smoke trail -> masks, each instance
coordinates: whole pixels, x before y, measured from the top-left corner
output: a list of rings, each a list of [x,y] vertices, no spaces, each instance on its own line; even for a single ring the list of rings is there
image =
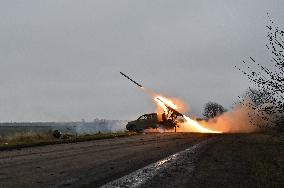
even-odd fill
[[[259,113],[255,107],[251,105],[249,101],[245,101],[244,105],[240,104],[236,105],[231,111],[226,112],[219,116],[214,118],[207,121],[204,120],[199,122],[202,126],[218,131],[225,133],[246,133],[255,132],[260,130],[260,127],[262,127],[268,122],[264,120],[263,116],[264,114]],[[193,128],[194,127],[189,126],[185,123],[181,124],[181,128],[178,129],[178,131],[183,132],[199,132]],[[246,104],[250,104],[250,105],[246,105]]]

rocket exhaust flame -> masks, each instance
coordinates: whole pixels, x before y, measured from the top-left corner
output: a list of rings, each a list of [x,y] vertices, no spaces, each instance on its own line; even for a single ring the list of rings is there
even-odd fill
[[[194,127],[197,131],[195,132],[208,133],[221,133],[223,132],[215,131],[211,130],[204,127],[200,125],[197,121],[193,120],[190,118],[184,115],[182,116],[184,117],[186,121],[186,125],[189,124],[187,125]]]
[[[183,118],[187,121],[182,125],[185,126],[189,126],[193,127],[196,131],[196,132],[207,133],[222,133],[218,131],[214,131],[206,128],[201,125],[196,121],[188,117],[187,116],[182,114],[177,111],[176,112],[183,116]],[[177,110],[178,107],[171,101],[163,97],[159,96],[154,99],[157,103],[158,103],[160,107],[162,107],[165,112],[167,112],[167,106],[166,108],[165,104],[169,106],[175,110]]]
[[[210,133],[221,133],[221,132],[208,129],[199,124],[198,122],[184,115],[177,111],[178,107],[177,105],[176,105],[170,100],[166,98],[161,96],[157,96],[157,93],[153,92],[153,91],[143,87],[142,85],[135,81],[125,74],[121,72],[120,73],[120,74],[142,89],[143,89],[143,91],[150,95],[154,98],[154,101],[156,101],[158,105],[162,108],[164,112],[168,112],[169,110],[174,111],[174,112],[177,116],[181,116],[187,121],[182,125],[184,126],[188,126],[193,127],[195,131],[193,132]]]

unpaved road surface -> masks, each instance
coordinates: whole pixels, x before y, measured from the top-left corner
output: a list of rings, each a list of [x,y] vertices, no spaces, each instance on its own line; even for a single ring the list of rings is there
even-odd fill
[[[102,140],[68,144],[63,144],[37,147],[25,148],[21,150],[4,151],[0,153],[0,187],[98,187],[132,172],[166,157],[215,136],[203,134],[177,133],[152,133],[119,138]]]

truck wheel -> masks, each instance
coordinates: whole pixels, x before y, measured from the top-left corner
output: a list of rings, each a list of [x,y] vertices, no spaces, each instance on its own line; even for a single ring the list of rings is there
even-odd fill
[[[136,126],[134,125],[130,125],[128,129],[129,131],[134,132],[136,131]]]

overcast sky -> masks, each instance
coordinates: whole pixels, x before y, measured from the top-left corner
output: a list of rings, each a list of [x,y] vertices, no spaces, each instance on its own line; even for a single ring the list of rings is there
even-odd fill
[[[249,85],[247,79],[233,67],[251,56],[264,64],[269,57],[265,47],[267,18],[266,13],[270,12],[273,19],[279,26],[284,27],[284,1],[258,0],[221,0],[217,1],[207,0],[139,0],[86,0],[82,1],[68,0],[28,0],[24,1],[9,0],[0,2],[0,121],[72,121],[84,119],[89,120],[96,118],[119,119],[136,119],[140,114],[154,112],[155,106],[151,98],[119,74],[119,71],[125,72],[143,85],[167,96],[181,98],[190,108],[188,114],[200,116],[204,104],[209,101],[216,101],[229,109],[237,98]]]

